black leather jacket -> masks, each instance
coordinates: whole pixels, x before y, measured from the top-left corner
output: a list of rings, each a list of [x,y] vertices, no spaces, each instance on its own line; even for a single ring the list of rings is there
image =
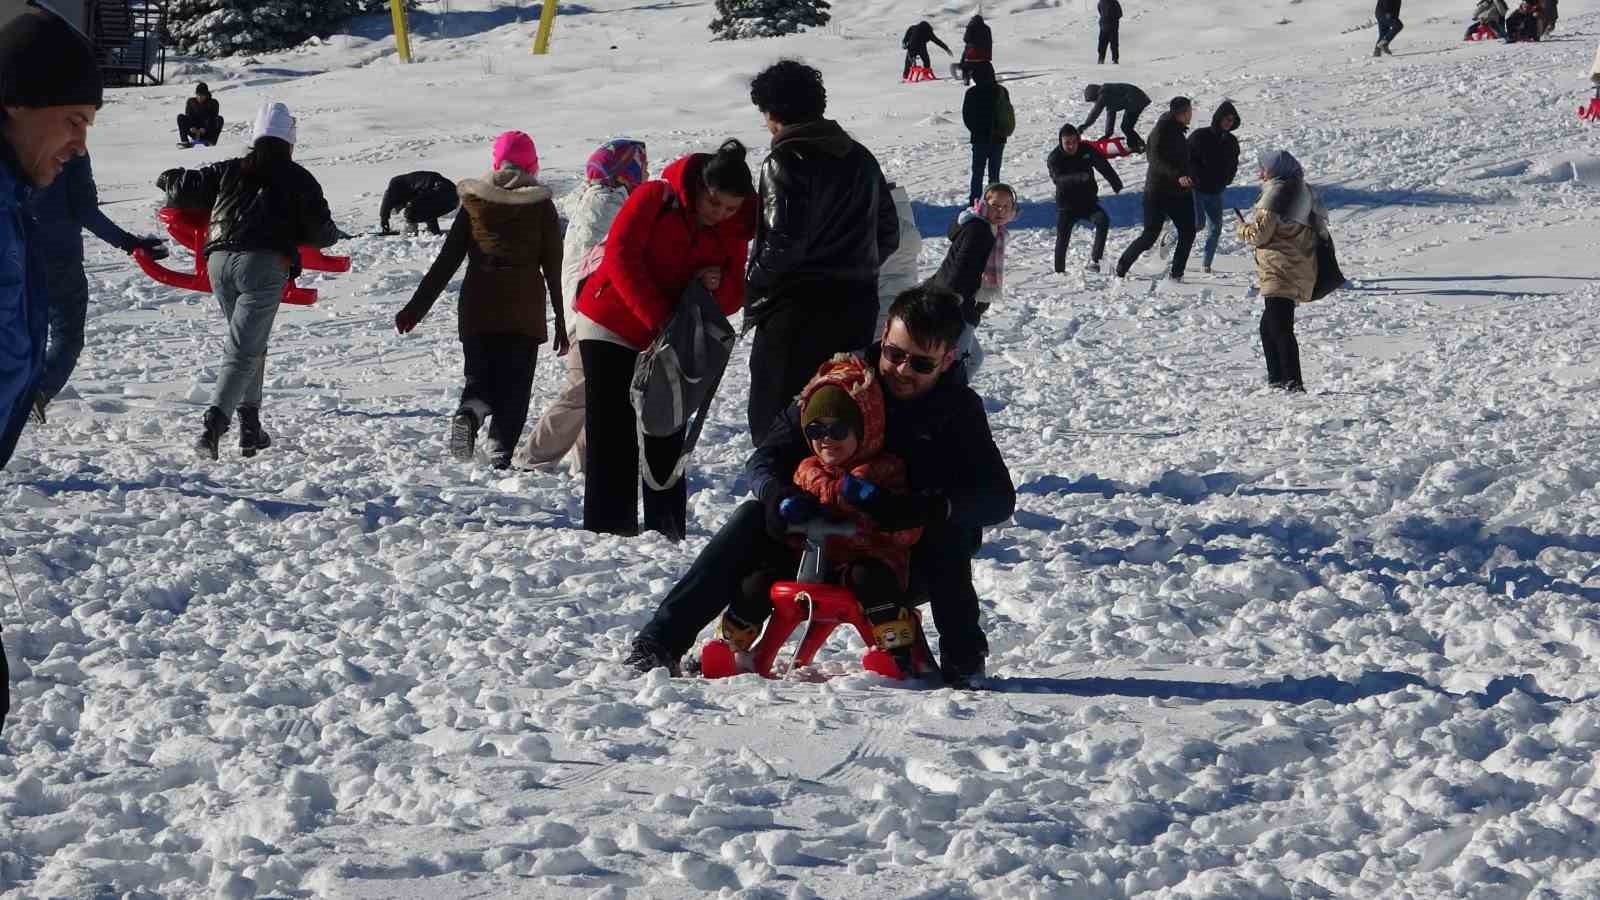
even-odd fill
[[[243,159],[231,159],[193,170],[169,169],[157,179],[157,186],[167,193],[167,206],[189,209],[211,209],[210,239],[202,251],[208,254],[218,250],[242,252],[269,251],[280,253],[290,261],[292,270],[299,273],[299,245],[327,248],[340,238],[319,183],[306,169],[289,160],[278,162],[256,178],[243,172]]]
[[[834,122],[826,119],[784,128],[774,138],[760,177],[761,216],[747,273],[747,313],[755,313],[757,321],[777,303],[803,298],[807,292],[833,285],[875,286],[881,262],[899,246],[899,226],[893,198],[876,158]]]

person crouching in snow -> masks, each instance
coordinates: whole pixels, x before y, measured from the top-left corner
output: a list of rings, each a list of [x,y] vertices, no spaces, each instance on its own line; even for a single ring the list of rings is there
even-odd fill
[[[203,249],[215,294],[227,324],[223,361],[195,450],[204,458],[218,459],[220,440],[237,411],[241,453],[248,458],[271,444],[259,420],[268,342],[287,282],[300,272],[299,246],[328,248],[344,235],[334,224],[319,182],[291,158],[297,138],[297,121],[283,103],[268,103],[261,108],[254,123],[252,148],[245,157],[216,163],[197,170],[172,169],[162,173],[156,185],[168,193],[167,207],[210,210],[210,239]]]
[[[977,343],[976,330],[982,316],[1002,295],[1004,283],[1004,267],[1009,223],[1017,217],[1018,205],[1015,191],[1007,184],[995,182],[969,210],[962,211],[949,233],[951,242],[941,266],[931,280],[955,292],[962,300],[962,315],[966,324],[957,355],[964,359],[968,375],[974,374],[981,365],[982,352]]]
[[[591,155],[586,164],[586,182],[580,190],[569,218],[562,249],[561,296],[566,299],[565,319],[570,344],[576,345],[577,317],[573,308],[583,281],[598,268],[609,230],[629,195],[649,177],[646,145],[630,139],[615,139],[604,144]],[[518,448],[513,462],[521,469],[555,465],[572,450],[579,471],[585,451],[584,430],[586,387],[580,352],[570,352],[565,356],[567,382],[561,393],[547,407],[524,442]]]
[[[458,408],[453,417],[449,442],[452,456],[459,461],[472,460],[478,431],[486,418],[491,420],[488,453],[495,468],[506,468],[525,424],[539,345],[547,338],[546,305],[553,310],[556,334],[551,344],[559,356],[567,355],[570,345],[564,318],[560,278],[562,255],[560,226],[550,190],[537,181],[538,157],[533,140],[521,131],[502,133],[493,144],[493,170],[483,177],[463,180],[458,186],[463,212],[456,217],[438,256],[406,306],[396,315],[395,326],[400,335],[410,332],[425,317],[465,258],[468,268],[460,290],[458,325],[463,348],[465,383]]]
[[[1259,157],[1259,176],[1263,184],[1261,196],[1254,208],[1239,222],[1238,237],[1255,249],[1260,292],[1266,300],[1259,331],[1268,370],[1268,386],[1291,392],[1305,392],[1294,330],[1295,305],[1311,302],[1318,275],[1317,239],[1327,233],[1326,212],[1319,198],[1305,180],[1302,166],[1287,150],[1266,151]]]
[[[796,526],[820,518],[853,522],[858,528],[856,536],[827,538],[827,557],[843,584],[852,590],[871,623],[877,646],[895,655],[903,671],[910,672],[910,652],[918,637],[908,592],[910,552],[923,533],[920,527],[897,531],[885,531],[860,509],[882,495],[907,491],[906,467],[900,458],[884,452],[886,403],[875,371],[860,358],[844,353],[824,363],[804,390],[799,401],[803,434],[813,454],[800,463],[792,479],[800,491],[781,505],[780,516]],[[742,580],[739,596],[722,617],[719,634],[738,652],[748,651],[760,634],[763,623],[771,613],[770,592],[773,583],[792,578],[800,558],[801,537],[792,536],[787,551]]]

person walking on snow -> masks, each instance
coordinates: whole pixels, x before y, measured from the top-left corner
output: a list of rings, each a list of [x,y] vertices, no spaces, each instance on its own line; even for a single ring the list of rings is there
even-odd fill
[[[1203,271],[1210,275],[1223,225],[1223,192],[1236,178],[1241,147],[1233,133],[1242,123],[1233,102],[1225,99],[1217,108],[1208,127],[1194,130],[1188,140],[1194,189],[1196,227],[1207,226],[1207,234],[1203,250]]]
[[[454,211],[460,203],[456,185],[440,173],[429,171],[417,171],[397,176],[390,180],[380,205],[380,232],[384,235],[398,234],[390,227],[391,217],[395,212],[403,213],[407,225],[406,232],[409,236],[417,234],[419,224],[426,223],[431,234],[442,234],[438,220]]]
[[[976,201],[982,192],[983,184],[999,181],[1004,144],[1015,130],[1015,115],[1007,89],[997,82],[992,64],[980,63],[973,66],[971,72],[976,83],[966,91],[963,106],[963,121],[969,131],[972,150],[972,169],[969,190],[969,203]],[[987,168],[987,183],[983,177]]]
[[[492,149],[492,170],[481,178],[463,180],[458,186],[464,212],[457,216],[438,256],[405,307],[395,317],[396,331],[403,335],[413,330],[425,317],[465,259],[468,268],[460,289],[458,330],[463,350],[465,383],[451,425],[449,444],[452,457],[463,462],[473,459],[477,433],[487,419],[489,423],[488,455],[494,468],[507,469],[526,420],[539,347],[547,337],[546,309],[554,310],[555,334],[551,347],[562,357],[570,350],[563,309],[560,276],[562,257],[560,225],[550,190],[538,181],[539,160],[533,139],[521,131],[508,131],[497,137]]]
[[[1102,140],[1109,139],[1115,131],[1118,112],[1122,114],[1122,132],[1126,139],[1128,148],[1135,153],[1144,152],[1145,142],[1135,131],[1135,126],[1141,114],[1151,103],[1150,97],[1134,85],[1123,83],[1088,84],[1084,91],[1084,100],[1094,105],[1085,121],[1078,127],[1079,133],[1088,134],[1103,110],[1106,115],[1105,131]]]
[[[936,36],[931,25],[927,21],[923,20],[908,28],[903,37],[902,46],[906,51],[902,80],[906,79],[909,75],[915,60],[920,59],[921,67],[931,69],[931,59],[927,48],[930,42],[937,45],[949,55],[954,55],[949,47]]]
[[[1373,57],[1379,57],[1386,54],[1391,55],[1390,42],[1405,28],[1400,19],[1402,0],[1377,0],[1374,15],[1378,30],[1378,38],[1373,51]]]
[[[1009,223],[1017,217],[1018,204],[1015,192],[1009,185],[995,182],[971,208],[961,212],[949,232],[950,243],[944,261],[930,281],[952,291],[962,299],[961,311],[965,326],[958,342],[958,357],[964,364],[969,377],[976,374],[983,358],[976,337],[976,329],[987,310],[1003,296],[1004,270]]]
[[[981,15],[974,15],[966,26],[963,38],[964,48],[960,65],[963,75],[963,85],[969,85],[972,78],[972,66],[979,63],[992,64],[993,56],[993,42],[992,31]]]
[[[871,341],[878,310],[877,287],[880,265],[897,249],[900,228],[893,198],[875,156],[833,121],[823,118],[827,98],[820,71],[787,59],[765,69],[751,83],[751,101],[764,117],[773,142],[760,174],[760,215],[746,280],[745,329],[756,328],[750,359],[751,378],[747,417],[752,440],[757,446],[769,427],[825,360],[837,353],[857,350]]]
[[[1068,123],[1061,126],[1057,145],[1047,157],[1047,168],[1055,189],[1055,199],[1057,208],[1054,271],[1059,274],[1065,272],[1065,257],[1072,230],[1078,221],[1086,220],[1095,228],[1091,256],[1087,270],[1100,273],[1110,223],[1108,215],[1098,202],[1098,188],[1094,173],[1099,173],[1117,194],[1123,190],[1123,183],[1115,170],[1102,154],[1082,139],[1076,126]]]
[[[1327,234],[1327,214],[1314,190],[1305,182],[1303,168],[1287,150],[1274,150],[1261,153],[1258,173],[1263,185],[1262,194],[1250,212],[1238,225],[1238,237],[1255,249],[1260,293],[1265,297],[1265,307],[1259,327],[1271,387],[1291,392],[1305,392],[1294,325],[1295,305],[1311,302],[1318,275],[1317,239]]]
[[[1186,264],[1197,231],[1189,146],[1184,136],[1193,114],[1191,101],[1184,96],[1170,100],[1168,112],[1162,115],[1151,132],[1148,153],[1147,179],[1143,205],[1144,221],[1143,231],[1119,258],[1115,275],[1124,278],[1141,255],[1155,245],[1166,222],[1171,221],[1177,229],[1177,242],[1171,261],[1169,281],[1182,281]]]
[[[1119,38],[1120,20],[1124,14],[1119,0],[1098,0],[1099,30],[1097,56],[1097,64],[1104,64],[1108,48],[1114,65],[1120,63],[1120,45]]]
[[[224,123],[219,104],[211,95],[207,85],[203,82],[196,84],[195,95],[186,101],[184,113],[178,115],[179,146],[189,148],[197,143],[207,146],[215,146],[220,138]]]
[[[37,241],[44,250],[46,287],[50,298],[49,335],[44,371],[33,399],[33,417],[36,424],[46,423],[45,409],[65,387],[83,350],[89,289],[84,267],[84,229],[127,255],[142,247],[158,260],[168,255],[164,240],[156,237],[137,237],[120,228],[101,211],[89,157],[85,154],[67,161],[55,183],[37,195],[33,208],[37,223]]]
[[[252,129],[252,147],[247,155],[194,170],[174,169],[162,173],[156,185],[168,193],[167,207],[210,210],[210,240],[204,247],[213,288],[227,326],[222,364],[196,447],[201,458],[218,459],[220,439],[238,412],[241,454],[249,458],[272,443],[259,422],[265,364],[270,335],[287,282],[300,273],[300,245],[328,248],[343,236],[333,223],[320,183],[292,159],[298,126],[286,105],[269,101],[260,108]]]
[[[576,344],[578,318],[573,307],[583,283],[599,266],[608,232],[629,195],[648,179],[648,162],[645,143],[627,139],[615,139],[600,146],[586,162],[585,183],[574,201],[562,247],[561,296],[566,299],[565,319],[570,342]],[[515,452],[513,463],[522,469],[555,465],[572,450],[576,470],[582,469],[586,446],[583,435],[586,410],[586,393],[581,352],[570,352],[565,356],[567,381],[561,393],[547,405],[536,425]]]

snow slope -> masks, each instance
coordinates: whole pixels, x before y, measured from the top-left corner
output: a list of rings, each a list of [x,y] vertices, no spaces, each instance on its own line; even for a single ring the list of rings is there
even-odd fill
[[[1394,59],[1374,60],[1367,2],[1127,2],[1122,67],[1093,67],[1093,20],[1083,0],[1005,0],[987,5],[1020,124],[1003,171],[1027,200],[1013,243],[1008,297],[985,325],[986,365],[977,383],[1021,493],[1014,520],[992,530],[975,566],[993,648],[993,693],[909,689],[857,674],[820,684],[638,678],[618,664],[628,640],[743,494],[745,358],[731,371],[696,460],[685,545],[580,532],[582,482],[565,472],[505,475],[448,461],[444,440],[461,364],[449,305],[404,339],[389,324],[439,247],[435,238],[350,241],[354,273],[309,279],[325,292],[315,309],[284,309],[274,336],[265,420],[278,443],[256,461],[200,465],[187,450],[216,373],[218,321],[206,299],[154,285],[101,244],[89,250],[95,308],[75,386],[0,477],[0,542],[16,580],[0,589],[16,704],[0,742],[0,885],[9,897],[1107,897],[1594,897],[1600,878],[1600,616],[1600,544],[1596,186],[1572,178],[1600,149],[1600,132],[1576,120],[1600,8],[1567,0],[1556,41],[1532,48],[1460,43],[1468,3],[1412,0]],[[234,153],[256,102],[281,98],[302,115],[300,157],[321,179],[346,230],[365,230],[390,175],[426,166],[463,178],[486,166],[488,139],[509,126],[532,131],[558,194],[573,188],[591,146],[620,132],[648,140],[656,164],[732,135],[764,145],[745,79],[781,54],[812,60],[828,77],[831,110],[913,194],[931,271],[967,175],[957,87],[898,84],[900,31],[924,16],[953,44],[973,3],[851,0],[822,33],[741,45],[705,44],[708,1],[585,0],[560,15],[552,56],[528,57],[532,13],[488,6],[417,15],[419,64],[399,67],[381,19],[282,55],[192,63],[168,87],[114,92],[91,137],[103,200],[125,226],[152,229],[158,171]],[[1211,109],[1226,94],[1242,109],[1245,152],[1288,146],[1322,187],[1352,289],[1299,311],[1310,396],[1286,398],[1263,391],[1249,256],[1226,234],[1216,275],[1157,290],[1152,257],[1125,286],[1081,273],[1081,232],[1066,277],[1049,274],[1051,208],[1042,159],[1088,79],[1117,78]],[[225,149],[172,149],[169,120],[194,78],[209,80],[231,123]],[[1143,163],[1123,160],[1130,190],[1109,199],[1115,252],[1133,238]],[[534,408],[560,383],[560,361],[542,358]],[[840,639],[826,666],[846,672],[857,651]]]

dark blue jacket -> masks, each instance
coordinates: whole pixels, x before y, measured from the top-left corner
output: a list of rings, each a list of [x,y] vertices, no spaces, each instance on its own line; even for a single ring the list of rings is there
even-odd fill
[[[133,252],[136,238],[111,221],[101,212],[89,157],[83,155],[68,162],[51,186],[36,193],[33,207],[38,223],[34,238],[52,269],[65,264],[77,264],[80,268],[84,256],[83,229],[87,229],[101,240],[126,253]]]
[[[0,137],[0,469],[8,463],[29,413],[33,394],[43,369],[48,317],[48,299],[43,278],[42,255],[32,240],[35,223],[31,207],[34,191],[22,174],[21,166],[9,144]]]

